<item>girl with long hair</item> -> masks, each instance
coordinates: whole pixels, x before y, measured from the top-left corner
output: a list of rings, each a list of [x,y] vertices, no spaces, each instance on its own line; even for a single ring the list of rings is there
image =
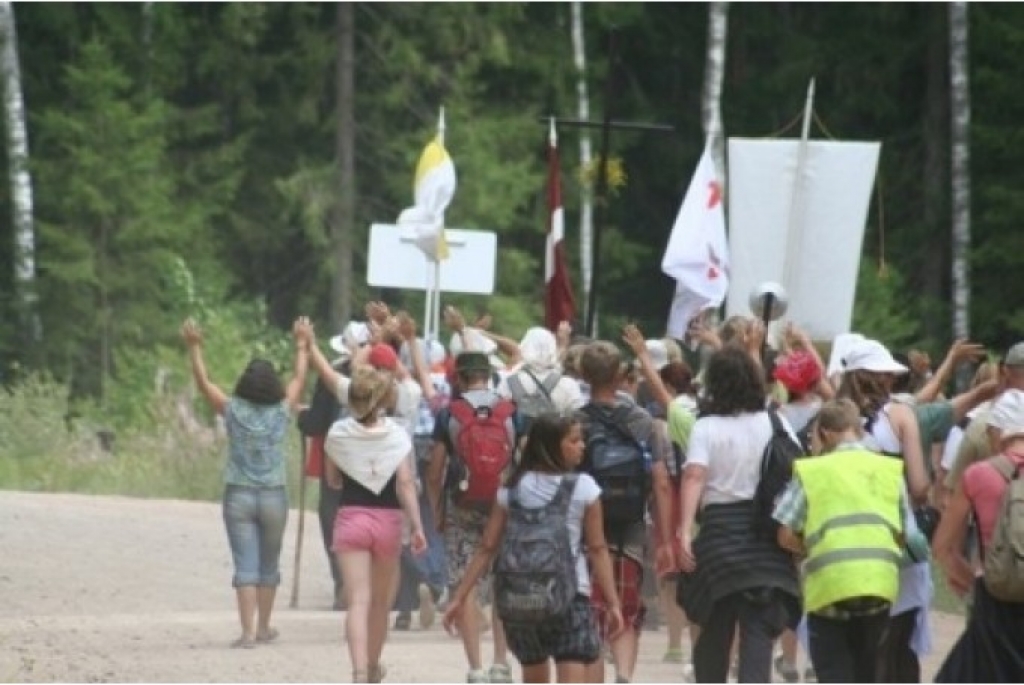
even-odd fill
[[[523,667],[523,681],[529,683],[550,682],[550,660],[554,660],[557,682],[587,682],[587,666],[600,658],[600,637],[589,599],[591,579],[582,551],[584,546],[596,579],[606,597],[616,597],[610,558],[604,536],[599,487],[591,476],[583,473],[572,474],[583,457],[584,446],[580,424],[576,419],[543,413],[533,423],[519,462],[510,474],[493,507],[479,547],[452,598],[444,617],[444,625],[450,632],[464,610],[469,593],[499,551],[509,515],[508,510],[511,496],[524,508],[544,507],[558,494],[566,478],[574,478],[568,507],[567,524],[576,565],[576,597],[563,617],[540,625],[505,624],[508,646]],[[609,606],[609,623],[613,636],[621,632],[624,623],[618,601]]]

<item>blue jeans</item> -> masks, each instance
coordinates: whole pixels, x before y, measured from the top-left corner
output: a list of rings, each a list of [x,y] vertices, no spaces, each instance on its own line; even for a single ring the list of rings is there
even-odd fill
[[[233,586],[277,586],[280,582],[279,560],[288,512],[287,492],[285,487],[255,487],[227,485],[224,492],[222,510],[234,564]]]
[[[421,521],[428,546],[424,554],[417,556],[413,555],[408,545],[404,545],[401,553],[400,582],[393,608],[399,611],[410,611],[419,605],[418,587],[421,582],[425,583],[438,593],[448,586],[444,538],[436,529],[427,496],[424,491],[419,498]]]

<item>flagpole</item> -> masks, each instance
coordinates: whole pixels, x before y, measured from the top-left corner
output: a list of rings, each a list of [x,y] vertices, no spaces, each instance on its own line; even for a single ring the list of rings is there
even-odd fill
[[[811,123],[813,116],[813,103],[815,91],[815,81],[813,77],[809,83],[802,126],[801,137],[799,144],[787,225],[787,236],[783,275],[783,285],[792,298],[796,296],[796,286],[794,270],[800,266],[800,249],[802,245],[803,223],[803,209],[802,202],[804,174]]]
[[[433,280],[434,290],[434,294],[432,299],[431,324],[431,331],[439,340],[440,322],[440,303],[441,281],[441,263],[440,259],[435,258],[434,263],[434,276]],[[446,126],[444,105],[439,107],[438,132],[438,141],[443,147],[445,143],[445,136]],[[441,223],[440,230],[439,241],[443,239],[444,225],[444,214],[440,217]]]

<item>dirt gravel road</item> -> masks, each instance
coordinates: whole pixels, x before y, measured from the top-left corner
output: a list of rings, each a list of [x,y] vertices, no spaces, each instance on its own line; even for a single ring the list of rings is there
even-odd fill
[[[332,591],[315,515],[306,513],[299,608],[289,609],[298,514],[292,510],[286,535],[282,582],[274,623],[281,631],[280,641],[248,651],[227,648],[238,632],[231,581],[231,564],[218,504],[0,491],[0,682],[346,682],[351,673],[343,641],[342,614],[330,610]],[[463,682],[466,672],[460,644],[436,627],[392,634],[383,654],[390,682]],[[661,663],[666,637],[664,631],[644,632],[636,682],[681,682],[680,666]],[[961,618],[935,614],[936,651],[924,666],[929,680],[960,629]],[[490,656],[490,644],[485,641],[484,657]]]

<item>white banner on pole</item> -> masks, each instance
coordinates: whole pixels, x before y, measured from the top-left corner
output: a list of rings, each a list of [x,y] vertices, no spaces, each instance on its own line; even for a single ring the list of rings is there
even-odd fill
[[[789,298],[788,319],[807,331],[814,340],[829,340],[850,330],[865,225],[880,152],[880,142],[808,141],[797,202],[792,206],[799,154],[800,140],[728,139],[728,216],[731,283],[727,300],[728,314],[750,315],[748,299],[755,286],[768,280],[783,284]]]

